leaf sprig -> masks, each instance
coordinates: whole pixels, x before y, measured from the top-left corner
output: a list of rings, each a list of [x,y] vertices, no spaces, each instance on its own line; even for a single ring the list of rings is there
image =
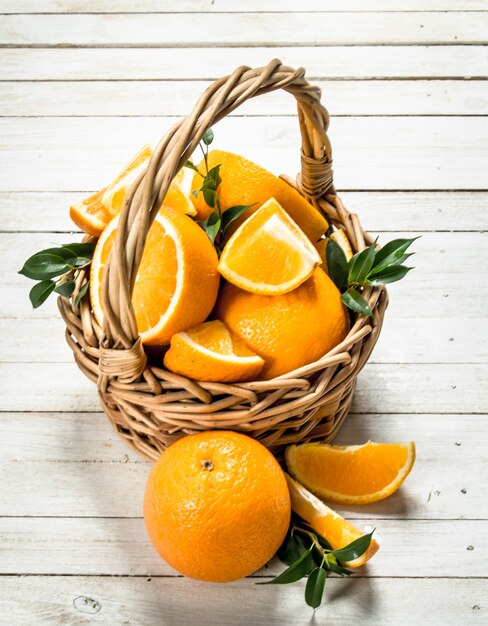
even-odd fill
[[[276,555],[289,567],[287,569],[270,581],[262,582],[256,584],[289,584],[306,577],[305,598],[307,604],[315,609],[321,605],[327,578],[330,572],[343,576],[348,576],[354,573],[344,567],[342,563],[354,560],[364,554],[369,548],[374,530],[342,548],[334,550],[326,540],[302,521],[295,521],[291,526],[286,538]]]
[[[224,211],[221,210],[218,189],[222,181],[220,174],[221,163],[209,169],[208,166],[208,148],[214,140],[214,134],[211,128],[205,132],[199,145],[204,157],[205,173],[202,173],[194,163],[189,159],[184,166],[194,171],[202,177],[203,181],[200,188],[191,192],[195,197],[201,192],[207,205],[211,208],[216,210],[211,212],[207,220],[198,222],[199,224],[207,234],[220,256],[221,250],[222,252],[224,235],[230,224],[240,217],[246,210],[252,207],[256,203],[249,205],[237,205],[230,207]]]
[[[371,245],[355,255],[348,261],[341,247],[329,236],[326,251],[326,261],[330,277],[342,293],[341,298],[344,304],[355,312],[367,316],[372,316],[372,311],[366,300],[361,294],[363,287],[389,284],[400,280],[413,268],[406,266],[402,263],[414,253],[406,253],[406,251],[417,238],[392,240],[380,249],[376,249],[376,241]]]
[[[31,290],[29,296],[33,307],[37,308],[46,301],[50,294],[54,292],[69,298],[73,293],[75,288],[75,272],[87,267],[91,262],[95,246],[92,242],[64,244],[58,247],[45,249],[31,256],[24,264],[19,273],[31,279],[38,281]],[[89,281],[80,289],[75,300],[75,307],[88,291]]]

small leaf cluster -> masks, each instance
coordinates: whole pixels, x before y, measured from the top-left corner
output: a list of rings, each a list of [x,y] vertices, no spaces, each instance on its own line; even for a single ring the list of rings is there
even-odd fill
[[[295,521],[290,527],[286,538],[276,555],[289,567],[274,579],[259,584],[287,584],[295,582],[306,577],[305,598],[307,604],[315,609],[321,605],[327,577],[332,572],[341,576],[348,576],[353,573],[341,564],[356,559],[365,553],[369,548],[374,530],[342,548],[334,550],[324,537],[313,530],[302,521]]]
[[[191,169],[199,174],[202,178],[203,182],[200,188],[193,191],[192,193],[195,197],[201,192],[207,205],[214,210],[210,214],[207,220],[198,222],[199,224],[207,234],[219,254],[222,252],[224,234],[232,222],[239,218],[245,211],[255,205],[237,205],[230,207],[223,212],[220,207],[218,189],[222,181],[220,174],[221,163],[208,170],[208,148],[214,139],[214,134],[211,128],[205,132],[199,145],[204,157],[205,173],[202,173],[190,160],[185,163],[185,167]]]
[[[91,242],[64,244],[60,246],[43,250],[31,256],[24,264],[19,273],[31,279],[38,281],[31,290],[29,296],[33,307],[37,308],[44,303],[51,293],[55,292],[66,297],[71,297],[75,288],[75,272],[90,265],[95,245]],[[89,284],[87,281],[78,292],[75,302],[76,307],[87,292]]]
[[[366,286],[375,286],[388,284],[401,280],[412,268],[406,266],[402,263],[414,253],[405,252],[417,237],[410,239],[397,239],[391,241],[381,248],[377,249],[376,242],[355,255],[348,261],[342,249],[333,239],[329,238],[327,243],[326,254],[327,267],[331,278],[342,294],[341,299],[346,306],[355,312],[367,316],[372,316],[372,311],[365,299],[361,294],[361,289]]]

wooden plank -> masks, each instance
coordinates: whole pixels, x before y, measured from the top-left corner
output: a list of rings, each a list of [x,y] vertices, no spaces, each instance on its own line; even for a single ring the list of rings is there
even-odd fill
[[[0,504],[0,516],[141,517],[141,499],[150,466],[126,447],[112,429],[106,417],[100,413],[62,413],[58,410],[52,413],[3,413],[0,422],[0,476],[3,486]],[[379,414],[349,414],[336,440],[337,444],[360,444],[370,439],[376,441],[415,440],[417,450],[417,462],[405,485],[389,499],[363,507],[339,507],[350,519],[487,519],[488,503],[484,481],[472,478],[482,476],[485,470],[488,445],[487,415]],[[45,385],[44,394],[51,393],[51,388]],[[378,402],[377,407],[385,408],[384,403]]]
[[[358,213],[363,224],[372,232],[384,232],[407,231],[411,232],[442,231],[460,232],[465,231],[488,230],[488,192],[371,192],[341,192],[341,198],[350,211]],[[75,199],[92,194],[95,190],[89,189],[82,192],[0,192],[0,204],[2,215],[1,232],[15,232],[22,231],[51,233],[56,232],[70,233],[76,228],[69,218],[68,208]],[[32,215],[42,215],[42,220],[32,219]]]
[[[165,0],[163,5],[160,0],[41,0],[2,0],[1,13],[99,13],[174,12],[190,13],[195,12],[223,12],[262,11],[264,5],[258,0],[248,0],[244,3],[233,0]],[[463,11],[486,10],[485,0],[369,0],[366,5],[363,0],[302,0],[299,5],[293,0],[267,0],[265,7],[267,12],[301,12],[312,11],[316,12],[383,11]]]
[[[279,57],[285,64],[295,67],[304,66],[307,70],[307,76],[312,79],[425,78],[484,78],[488,73],[488,48],[484,46],[392,46],[387,49],[381,46],[340,46],[285,48],[204,48],[198,49],[198,63],[195,63],[195,52],[191,49],[65,49],[3,49],[0,70],[0,80],[69,80],[78,82],[82,80],[152,80],[157,79],[190,80],[215,79],[230,72],[243,63],[256,67],[266,64],[272,57]]]
[[[152,545],[145,530],[143,519],[71,518],[14,518],[0,518],[0,535],[2,542],[2,560],[0,564],[0,574],[75,575],[173,576],[178,573],[161,559]],[[360,526],[376,527],[381,543],[381,550],[360,574],[367,577],[391,576],[416,577],[457,576],[475,577],[486,575],[486,559],[488,555],[488,538],[485,520],[468,521],[390,520],[363,519]],[[278,575],[285,567],[276,557],[264,568],[256,572],[256,576]],[[426,559],[425,554],[436,554],[437,559]]]
[[[381,12],[359,13],[261,13],[219,13],[217,37],[215,29],[215,17],[207,12],[199,14],[198,20],[189,20],[185,14],[172,13],[160,14],[88,14],[6,15],[2,17],[2,30],[0,36],[0,46],[54,46],[109,47],[179,47],[268,46],[400,44],[473,44],[486,42],[487,12],[425,12],[385,13]]]
[[[148,81],[132,81],[108,82],[89,81],[80,83],[70,82],[4,82],[0,94],[0,116],[82,116],[173,116],[189,112],[194,103],[196,93],[204,91],[210,82]],[[424,81],[319,81],[324,101],[333,116],[365,115],[482,115],[488,113],[488,81]],[[279,92],[272,97],[253,99],[233,115],[295,115],[295,108],[288,94]]]
[[[403,319],[395,316],[387,319],[376,347],[370,359],[370,363],[488,363],[488,318],[433,318],[428,320],[412,318]],[[61,316],[51,319],[0,319],[0,333],[2,340],[0,360],[9,363],[22,363],[28,361],[36,363],[55,362],[72,362],[73,356],[64,338],[65,326]],[[32,337],[42,338],[42,349],[33,350]]]
[[[335,152],[335,178],[338,189],[357,190],[414,190],[486,189],[485,161],[488,157],[488,125],[482,125],[477,118],[428,117],[368,118],[349,117],[333,119],[329,133]],[[111,179],[124,163],[145,143],[155,143],[176,119],[168,117],[162,122],[156,118],[104,118],[30,118],[0,119],[0,191],[64,191],[98,188]],[[238,124],[232,117],[225,119],[216,126],[217,146],[242,154],[265,165],[273,172],[297,172],[299,165],[299,133],[296,120],[288,117],[252,117],[240,119]]]
[[[309,626],[311,618],[317,623],[329,622],[332,614],[335,624],[360,624],[378,626],[379,615],[384,624],[429,626],[433,624],[482,626],[486,622],[483,608],[488,588],[488,581],[481,579],[372,579],[359,578],[348,580],[332,578],[327,585],[325,604],[314,613],[304,604],[304,581],[290,585],[273,585],[257,589],[254,579],[245,579],[224,585],[202,583],[183,578],[49,577],[12,577],[1,578],[0,600],[8,613],[10,626],[33,624],[56,626],[63,624],[140,624],[146,626],[187,626],[194,623],[197,615],[199,626],[213,626],[217,624],[278,626]]]

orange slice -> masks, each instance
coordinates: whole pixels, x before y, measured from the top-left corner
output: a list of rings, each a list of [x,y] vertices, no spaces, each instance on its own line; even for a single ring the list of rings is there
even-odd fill
[[[331,239],[335,241],[339,245],[343,251],[347,261],[351,260],[353,253],[350,243],[344,230],[342,229],[338,229],[331,234]]]
[[[318,241],[328,228],[328,223],[321,213],[314,207],[299,193],[282,179],[275,176],[263,168],[239,155],[218,150],[211,150],[208,155],[208,169],[220,164],[220,174],[222,181],[218,190],[221,211],[224,211],[234,205],[250,205],[257,203],[245,212],[241,218],[231,225],[229,234],[235,230],[240,224],[270,198],[274,197],[309,238],[313,242]],[[206,220],[213,210],[206,203],[201,191],[197,196],[192,198],[200,220]],[[201,174],[195,173],[192,182],[193,191],[201,188],[203,180]],[[198,167],[200,172],[205,173],[205,164],[203,160]]]
[[[289,446],[286,451],[286,461],[290,473],[314,493],[321,498],[342,504],[363,504],[377,501],[385,498],[397,490],[410,472],[415,460],[415,442],[401,443],[374,443],[370,441],[363,445],[338,446],[316,443]]]
[[[264,360],[248,349],[244,342],[230,332],[223,322],[216,320],[201,324],[184,332],[177,333],[171,338],[170,347],[164,358],[164,365],[170,370],[196,380],[209,381],[235,382],[255,379],[264,365]]]
[[[228,281],[241,288],[254,293],[269,295],[285,294],[296,288],[311,276],[314,270],[321,262],[319,254],[310,241],[274,198],[271,198],[236,230],[224,247],[218,267],[219,271]]]
[[[148,233],[132,296],[132,300],[138,329],[145,345],[163,345],[169,343],[172,335],[192,327],[204,321],[214,306],[218,292],[219,276],[217,269],[217,254],[205,232],[189,217],[170,207],[162,207]],[[102,282],[106,265],[115,240],[118,221],[117,215],[104,230],[95,248],[91,268],[90,295],[94,316],[99,324],[103,324],[102,291]]]
[[[362,537],[365,533],[343,518],[311,493],[302,485],[285,473],[287,480],[291,498],[292,510],[296,513],[329,542],[333,549],[339,549]],[[367,551],[355,560],[343,563],[347,567],[359,567],[365,564],[379,549],[377,541],[373,538]]]
[[[86,233],[98,238],[102,232],[112,218],[120,213],[127,192],[138,176],[147,166],[152,153],[151,146],[144,146],[133,158],[110,185],[86,199],[71,206],[70,211],[70,216],[74,223]],[[188,194],[183,191],[181,184],[184,172],[180,171],[171,184],[164,200],[163,204],[179,210],[190,215],[196,215],[196,210]]]

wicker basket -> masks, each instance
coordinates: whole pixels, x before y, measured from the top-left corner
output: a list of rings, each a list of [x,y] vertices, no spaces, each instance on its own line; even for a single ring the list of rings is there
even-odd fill
[[[346,339],[318,361],[271,380],[231,384],[196,382],[165,370],[162,365],[149,362],[138,335],[130,295],[142,254],[146,236],[173,178],[193,152],[206,130],[250,98],[282,88],[294,95],[298,105],[298,117],[302,138],[301,171],[296,184],[284,176],[285,181],[296,187],[333,225],[344,229],[354,251],[360,251],[373,240],[363,231],[357,217],[346,210],[333,188],[331,147],[327,134],[329,115],[320,102],[320,90],[306,82],[303,69],[293,70],[274,60],[265,67],[257,69],[240,67],[230,75],[214,82],[201,97],[190,115],[173,126],[155,150],[148,167],[133,184],[125,201],[110,262],[107,267],[103,287],[104,327],[100,328],[93,317],[88,295],[75,307],[75,297],[90,276],[85,269],[78,274],[76,290],[71,299],[60,297],[57,304],[67,325],[66,337],[79,367],[97,386],[102,407],[117,431],[129,445],[146,458],[155,459],[169,445],[183,435],[209,429],[234,429],[255,437],[278,454],[286,444],[318,438],[328,441],[334,436],[350,408],[357,375],[367,360],[378,338],[387,302],[387,291],[381,287],[367,290],[364,294],[374,312],[374,318],[355,316]]]

